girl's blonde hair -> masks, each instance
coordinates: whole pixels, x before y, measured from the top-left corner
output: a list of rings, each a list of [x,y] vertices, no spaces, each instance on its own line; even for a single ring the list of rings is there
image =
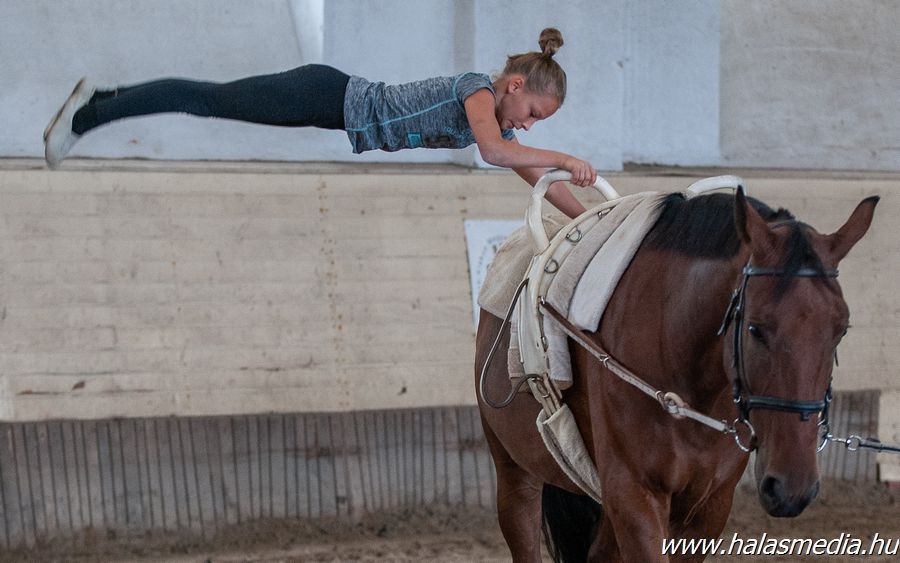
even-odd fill
[[[564,43],[561,32],[555,28],[545,28],[541,33],[539,39],[540,52],[531,52],[509,56],[502,74],[504,76],[511,74],[520,74],[525,76],[527,90],[541,94],[555,95],[561,107],[566,93],[566,75],[562,68],[552,57]]]

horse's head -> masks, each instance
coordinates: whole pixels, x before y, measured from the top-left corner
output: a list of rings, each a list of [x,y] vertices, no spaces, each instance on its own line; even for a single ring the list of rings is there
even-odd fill
[[[745,269],[735,304],[737,309],[725,347],[726,364],[740,399],[739,408],[755,430],[754,442],[757,448],[755,471],[759,498],[766,511],[773,516],[797,516],[815,497],[820,487],[816,459],[818,440],[818,421],[830,400],[830,387],[836,347],[848,328],[849,312],[836,279],[838,264],[868,230],[878,198],[870,197],[861,202],[844,225],[833,234],[824,235],[797,221],[767,223],[739,190],[735,200],[735,224],[743,246],[749,251],[749,269]]]

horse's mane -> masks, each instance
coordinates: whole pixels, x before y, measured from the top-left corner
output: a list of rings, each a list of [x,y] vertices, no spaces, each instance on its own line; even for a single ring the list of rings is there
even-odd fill
[[[735,227],[734,196],[730,194],[711,194],[688,199],[678,193],[673,193],[661,200],[660,204],[662,208],[658,220],[645,239],[646,248],[672,252],[694,257],[728,260],[739,252],[741,242]],[[796,220],[788,210],[781,208],[774,210],[756,198],[746,198],[764,220],[770,223],[781,223],[784,228],[790,229],[786,251],[778,267],[785,272],[775,291],[779,297],[785,292],[799,269],[806,267],[818,269],[821,274],[824,268],[820,258],[816,255],[807,236],[808,225]]]

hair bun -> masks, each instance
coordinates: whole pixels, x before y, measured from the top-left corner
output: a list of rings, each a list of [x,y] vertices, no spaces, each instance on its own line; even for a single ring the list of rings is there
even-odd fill
[[[564,42],[561,32],[555,28],[545,28],[541,33],[539,39],[539,45],[544,56],[551,57],[563,46]]]

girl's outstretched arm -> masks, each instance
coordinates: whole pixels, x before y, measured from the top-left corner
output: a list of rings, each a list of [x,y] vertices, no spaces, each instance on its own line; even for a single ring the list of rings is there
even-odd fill
[[[495,114],[495,98],[488,89],[481,89],[465,99],[465,107],[468,120],[473,132],[482,158],[492,165],[513,169],[526,168],[559,168],[569,171],[572,175],[571,182],[582,187],[591,186],[596,180],[596,172],[590,163],[560,152],[529,147],[504,139]]]

